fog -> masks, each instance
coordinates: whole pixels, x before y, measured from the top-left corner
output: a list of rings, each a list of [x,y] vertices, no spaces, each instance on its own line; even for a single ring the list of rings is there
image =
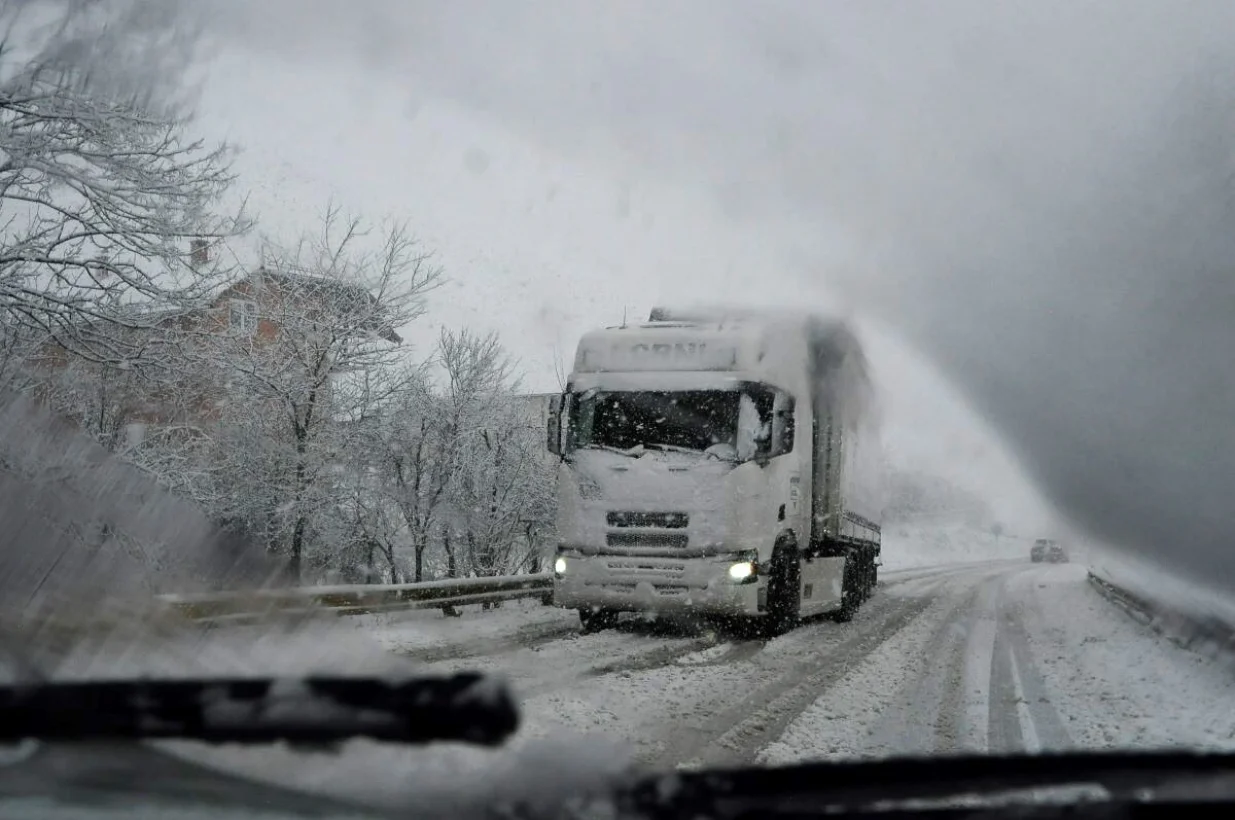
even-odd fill
[[[1091,532],[1209,580],[1235,588],[1230,534],[1235,517],[1226,494],[1235,483],[1235,394],[1230,357],[1235,348],[1235,236],[1229,183],[1232,172],[1235,8],[1224,2],[1001,3],[972,1],[847,3],[633,2],[606,9],[560,0],[525,3],[263,2],[215,1],[220,33],[256,53],[378,78],[405,88],[408,117],[429,101],[445,100],[509,127],[548,151],[601,168],[689,188],[711,199],[736,228],[761,231],[769,258],[792,271],[805,291],[822,281],[931,359],[986,417],[1053,502]],[[778,285],[795,293],[794,276]]]

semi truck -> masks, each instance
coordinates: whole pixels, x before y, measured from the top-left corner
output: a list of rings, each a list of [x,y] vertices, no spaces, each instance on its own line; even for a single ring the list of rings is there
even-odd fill
[[[551,400],[546,446],[559,460],[554,604],[578,610],[585,632],[613,625],[621,612],[664,613],[685,612],[736,619],[774,635],[790,630],[804,617],[829,613],[848,621],[875,590],[881,551],[881,450],[878,405],[862,347],[846,321],[814,313],[723,308],[671,309],[653,308],[648,321],[588,332],[581,338],[564,392]]]

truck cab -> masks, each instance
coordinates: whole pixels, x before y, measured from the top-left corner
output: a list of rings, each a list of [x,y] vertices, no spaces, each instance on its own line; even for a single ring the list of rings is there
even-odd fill
[[[685,612],[774,621],[781,630],[806,614],[856,607],[873,586],[875,548],[842,543],[828,534],[854,531],[853,518],[871,523],[850,508],[848,518],[828,519],[828,505],[844,509],[836,418],[817,423],[824,393],[813,389],[806,338],[794,325],[729,317],[708,321],[654,320],[647,323],[593,332],[581,340],[567,390],[552,406],[548,448],[560,456],[554,602],[578,610],[585,629],[609,625],[621,611]],[[864,560],[871,565],[864,574],[854,567]]]

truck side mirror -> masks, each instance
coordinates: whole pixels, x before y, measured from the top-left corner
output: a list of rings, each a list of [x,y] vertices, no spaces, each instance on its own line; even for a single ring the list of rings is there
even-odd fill
[[[774,399],[772,421],[772,437],[770,449],[770,455],[774,457],[792,452],[795,439],[795,429],[794,416],[795,402],[793,397],[787,394],[778,392]]]
[[[563,402],[563,396],[553,396],[551,399],[549,415],[547,425],[547,449],[551,454],[560,456],[562,452],[562,438],[561,417]]]

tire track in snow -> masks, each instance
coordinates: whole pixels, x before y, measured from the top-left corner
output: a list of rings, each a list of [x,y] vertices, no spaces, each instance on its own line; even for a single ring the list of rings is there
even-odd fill
[[[1019,696],[1017,713],[1022,725],[1022,740],[1023,750],[1031,752],[1066,749],[1074,745],[1061,717],[1052,703],[1045,680],[1033,657],[1026,629],[1022,600],[1016,600],[1015,605],[1009,605],[1004,597],[1003,610],[1005,615],[1000,622],[1000,633],[1010,661],[1010,667]]]
[[[987,586],[990,579],[1005,576],[1009,562],[978,562],[930,570],[901,581],[889,582],[896,594],[880,596],[869,603],[891,607],[888,612],[878,611],[879,620],[862,624],[860,633],[850,635],[829,651],[802,662],[791,672],[755,695],[767,704],[745,717],[740,717],[683,764],[688,767],[741,765],[755,761],[765,746],[779,738],[794,720],[871,655],[952,594],[953,583],[983,584],[952,607],[941,628],[935,631],[929,646],[940,653],[930,658],[944,656],[940,648],[951,644],[955,684],[959,684],[968,630],[956,626],[954,615],[973,608],[971,603]],[[959,732],[955,709],[946,709],[941,705],[949,694],[959,691],[959,685],[937,687],[940,709],[922,705],[918,714],[934,714],[928,723],[946,737],[955,738]],[[920,705],[931,699],[915,686],[913,692]],[[717,718],[720,723],[740,706]],[[858,619],[840,629],[859,626]]]
[[[699,668],[741,663],[752,659],[768,645],[766,640],[751,639],[749,640],[736,640],[718,644],[698,653],[691,653],[675,660],[679,665]]]
[[[885,571],[880,573],[879,585],[890,587],[901,585],[913,581],[944,575],[954,575],[987,569],[1006,568],[1022,565],[1020,561],[1004,560],[984,560],[937,566],[916,567]]]
[[[1017,752],[1025,748],[1036,752],[1037,738],[1032,722],[1024,713],[1024,695],[1015,659],[1008,644],[1006,623],[1011,614],[1000,602],[1002,590],[997,586],[993,589],[995,624],[991,652],[989,685],[987,703],[987,748],[991,753],[1002,754]]]
[[[483,657],[521,649],[531,649],[579,634],[579,627],[574,624],[542,624],[523,629],[513,634],[499,636],[452,645],[438,646],[421,649],[395,649],[394,653],[420,663],[435,663]]]
[[[1046,685],[1033,657],[1024,625],[1023,603],[1012,595],[1012,582],[1027,573],[1036,573],[1033,568],[1003,578],[991,585],[985,614],[993,615],[994,631],[990,638],[990,672],[987,701],[986,748],[993,753],[1028,752],[1068,748],[1071,744],[1070,737],[1048,696]]]
[[[915,658],[905,663],[916,662],[922,670],[921,675],[902,686],[891,704],[871,731],[867,750],[872,754],[926,754],[959,748],[960,742],[960,726],[955,718],[959,710],[968,630],[966,623],[976,608],[980,590],[976,589],[966,595],[959,596],[953,601],[942,598],[936,600],[942,615],[924,614],[929,620],[939,620]]]
[[[651,763],[666,769],[680,764],[689,767],[722,767],[749,763],[766,743],[778,737],[795,717],[848,672],[850,668],[917,617],[932,603],[930,598],[887,599],[887,609],[874,619],[864,623],[857,619],[839,629],[850,633],[824,654],[796,663],[767,683],[737,699],[731,706],[717,714],[699,730],[677,733]]]
[[[994,648],[998,626],[998,590],[1010,573],[1008,567],[991,567],[984,571],[972,571],[945,578],[929,592],[930,604],[918,616],[856,663],[843,677],[809,704],[786,729],[759,752],[756,758],[773,764],[808,759],[884,757],[889,754],[929,754],[987,750],[990,740],[992,670],[996,668]],[[920,595],[924,592],[916,583],[907,590]]]
[[[614,674],[626,674],[654,669],[670,665],[682,658],[702,651],[706,651],[717,647],[716,639],[712,637],[704,637],[685,646],[656,646],[640,654],[633,654],[617,660],[592,666],[583,671],[581,677],[598,677]]]
[[[427,671],[455,672],[464,669],[489,672],[507,678],[519,699],[525,701],[581,685],[581,681],[656,669],[672,664],[679,658],[714,647],[720,639],[714,632],[669,632],[640,625],[626,624],[617,628],[588,634],[581,633],[577,627],[565,635],[546,635],[541,639],[510,645],[509,640],[496,652],[486,655],[458,655],[428,665]]]
[[[535,649],[560,640],[570,640],[583,635],[575,622],[533,624],[510,634],[461,641],[457,643],[416,648],[396,648],[391,650],[398,655],[419,663],[432,664],[483,658],[510,653],[523,649]],[[938,567],[920,567],[886,572],[880,580],[879,588],[900,590],[903,585],[934,580],[940,577],[998,565],[1005,562],[984,561]],[[713,663],[727,663],[750,658],[762,648],[766,641],[734,640],[731,651],[717,657]],[[620,658],[611,663],[593,667],[592,674],[622,671]],[[652,668],[641,661],[626,671]],[[675,655],[665,660],[666,664],[676,659]],[[629,626],[619,631],[632,632]],[[634,634],[646,634],[635,629]]]
[[[491,666],[513,678],[523,701],[529,736],[599,734],[629,750],[630,762],[665,769],[692,762],[722,765],[751,760],[807,706],[851,672],[910,624],[914,637],[896,642],[915,649],[925,644],[947,606],[979,585],[987,577],[1007,571],[989,563],[982,571],[967,567],[949,568],[928,579],[916,579],[909,589],[882,587],[849,624],[834,623],[831,618],[812,619],[790,633],[764,642],[735,640],[723,630],[715,635],[720,643],[679,640],[640,664],[632,652],[634,636],[605,638],[608,632],[546,645],[537,653],[526,652],[496,660]],[[637,649],[645,653],[650,643],[640,640]],[[920,615],[929,609],[933,616],[925,622]],[[508,673],[516,665],[523,679]],[[579,677],[587,666],[594,672]],[[853,693],[839,692],[842,701]]]

